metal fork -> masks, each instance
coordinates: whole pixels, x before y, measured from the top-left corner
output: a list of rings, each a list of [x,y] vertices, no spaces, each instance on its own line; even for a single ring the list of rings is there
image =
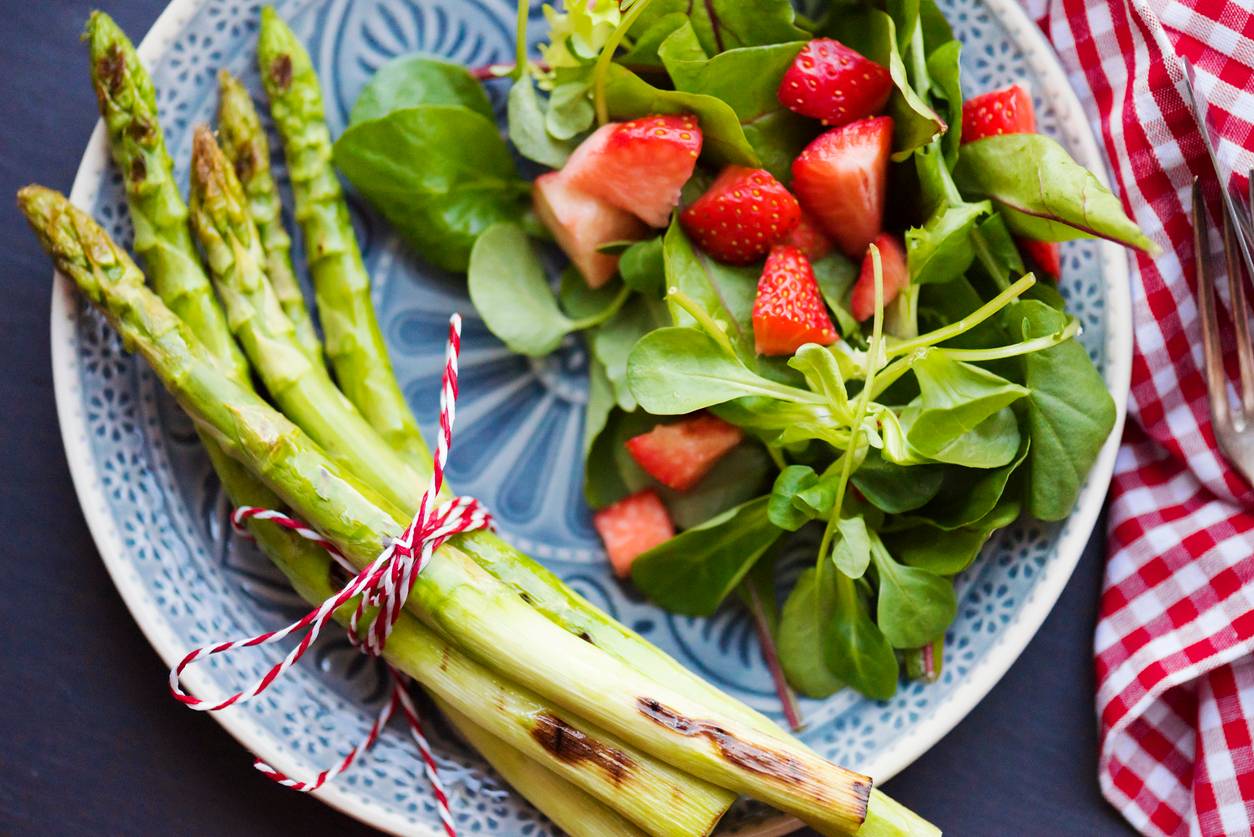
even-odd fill
[[[1209,226],[1200,181],[1195,177],[1192,192],[1194,243],[1206,375],[1212,424],[1219,446],[1235,467],[1250,481],[1254,483],[1254,345],[1251,340],[1240,250],[1244,242],[1238,242],[1237,224],[1244,225],[1251,222],[1239,217],[1236,202],[1225,201],[1223,215],[1223,245],[1236,338],[1239,368],[1238,401],[1235,410],[1229,399],[1216,311],[1214,280],[1209,248]],[[1254,172],[1251,172],[1249,206],[1254,212]]]

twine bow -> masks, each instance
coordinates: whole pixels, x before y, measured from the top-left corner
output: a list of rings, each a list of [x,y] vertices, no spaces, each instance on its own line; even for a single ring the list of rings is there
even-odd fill
[[[339,608],[357,597],[358,603],[349,621],[348,636],[354,645],[370,656],[380,656],[417,578],[430,561],[435,550],[455,534],[492,526],[490,514],[473,498],[459,497],[438,503],[451,442],[458,388],[457,362],[460,349],[461,316],[454,314],[450,319],[440,398],[439,430],[431,478],[414,517],[401,536],[393,540],[370,565],[357,572],[335,545],[303,522],[275,510],[246,506],[233,510],[231,524],[244,535],[247,520],[264,520],[288,529],[322,547],[354,575],[345,586],[299,620],[277,630],[193,649],[169,673],[169,686],[174,698],[197,711],[219,711],[245,702],[265,691],[304,655]],[[340,774],[375,743],[385,725],[399,708],[405,717],[422,756],[446,833],[451,837],[456,834],[449,809],[447,797],[415,707],[406,688],[408,678],[388,664],[392,682],[391,694],[363,741],[352,749],[337,763],[307,782],[292,779],[258,758],[254,765],[271,779],[302,792],[315,791]],[[180,677],[188,667],[207,658],[239,649],[273,644],[303,630],[304,634],[294,648],[252,685],[219,701],[207,701],[181,688]],[[363,634],[359,628],[362,617],[374,607],[378,613]]]

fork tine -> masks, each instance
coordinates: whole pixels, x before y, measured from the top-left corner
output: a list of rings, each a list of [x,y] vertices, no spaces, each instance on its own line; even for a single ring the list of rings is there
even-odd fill
[[[1240,394],[1244,415],[1248,417],[1254,416],[1254,347],[1251,343],[1242,266],[1237,251],[1239,245],[1236,239],[1237,231],[1228,213],[1224,213],[1223,242],[1228,275],[1229,291],[1236,334],[1241,384]]]
[[[1212,421],[1217,430],[1230,425],[1230,411],[1226,389],[1226,378],[1223,366],[1215,304],[1213,279],[1210,269],[1208,238],[1208,227],[1201,183],[1195,177],[1192,189],[1192,202],[1195,260],[1198,284],[1199,306],[1201,317],[1204,359]]]

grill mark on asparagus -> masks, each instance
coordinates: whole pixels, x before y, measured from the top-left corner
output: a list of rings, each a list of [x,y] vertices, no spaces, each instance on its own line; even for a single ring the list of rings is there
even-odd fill
[[[651,698],[641,697],[636,699],[638,711],[658,725],[686,737],[704,736],[716,746],[724,759],[744,769],[783,783],[811,788],[816,786],[815,779],[806,765],[793,757],[743,741],[717,724],[687,717]],[[851,784],[864,818],[871,785],[870,780],[856,779]],[[814,795],[818,798],[827,798],[823,787],[818,786]]]
[[[132,158],[130,169],[130,177],[133,182],[138,183],[145,180],[147,172],[147,167],[146,162],[143,156],[136,156]]]
[[[590,762],[605,772],[615,785],[621,785],[635,766],[634,760],[624,752],[591,737],[556,716],[546,712],[536,716],[531,732],[534,739],[547,751],[559,760],[572,764]]]
[[[107,83],[108,94],[115,96],[120,93],[126,77],[126,62],[125,55],[120,45],[115,43],[107,51],[98,61],[98,76]]]
[[[290,88],[292,80],[292,63],[290,55],[284,54],[276,58],[272,63],[270,70],[271,77],[276,86],[281,90],[286,92]]]

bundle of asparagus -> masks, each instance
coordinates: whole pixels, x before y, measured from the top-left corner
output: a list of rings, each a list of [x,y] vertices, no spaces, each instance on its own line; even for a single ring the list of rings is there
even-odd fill
[[[262,127],[246,89],[226,74],[221,75],[220,146],[206,127],[195,133],[190,208],[179,194],[157,116],[153,86],[128,39],[108,16],[95,12],[87,25],[92,75],[116,163],[123,174],[136,233],[134,245],[152,283],[91,219],[54,192],[34,185],[20,191],[18,202],[56,264],[106,316],[130,347],[141,353],[193,420],[232,503],[290,510],[325,535],[355,566],[364,567],[403,529],[430,474],[430,456],[394,378],[369,297],[369,281],[334,170],[318,81],[306,51],[276,13],[264,10],[259,45],[261,71],[289,167],[333,380],[296,281]],[[481,531],[457,537],[442,548],[417,582],[385,649],[386,660],[427,688],[456,727],[512,785],[571,834],[708,834],[737,795],[746,794],[797,816],[826,834],[893,835],[936,834],[938,830],[871,787],[870,779],[826,762],[761,715],[710,686],[570,590],[557,577],[491,534]],[[306,600],[319,603],[333,594],[330,559],[322,549],[273,524],[253,519],[248,525],[257,542]],[[270,400],[254,391],[249,370],[255,371]],[[336,616],[347,620],[352,602]]]

